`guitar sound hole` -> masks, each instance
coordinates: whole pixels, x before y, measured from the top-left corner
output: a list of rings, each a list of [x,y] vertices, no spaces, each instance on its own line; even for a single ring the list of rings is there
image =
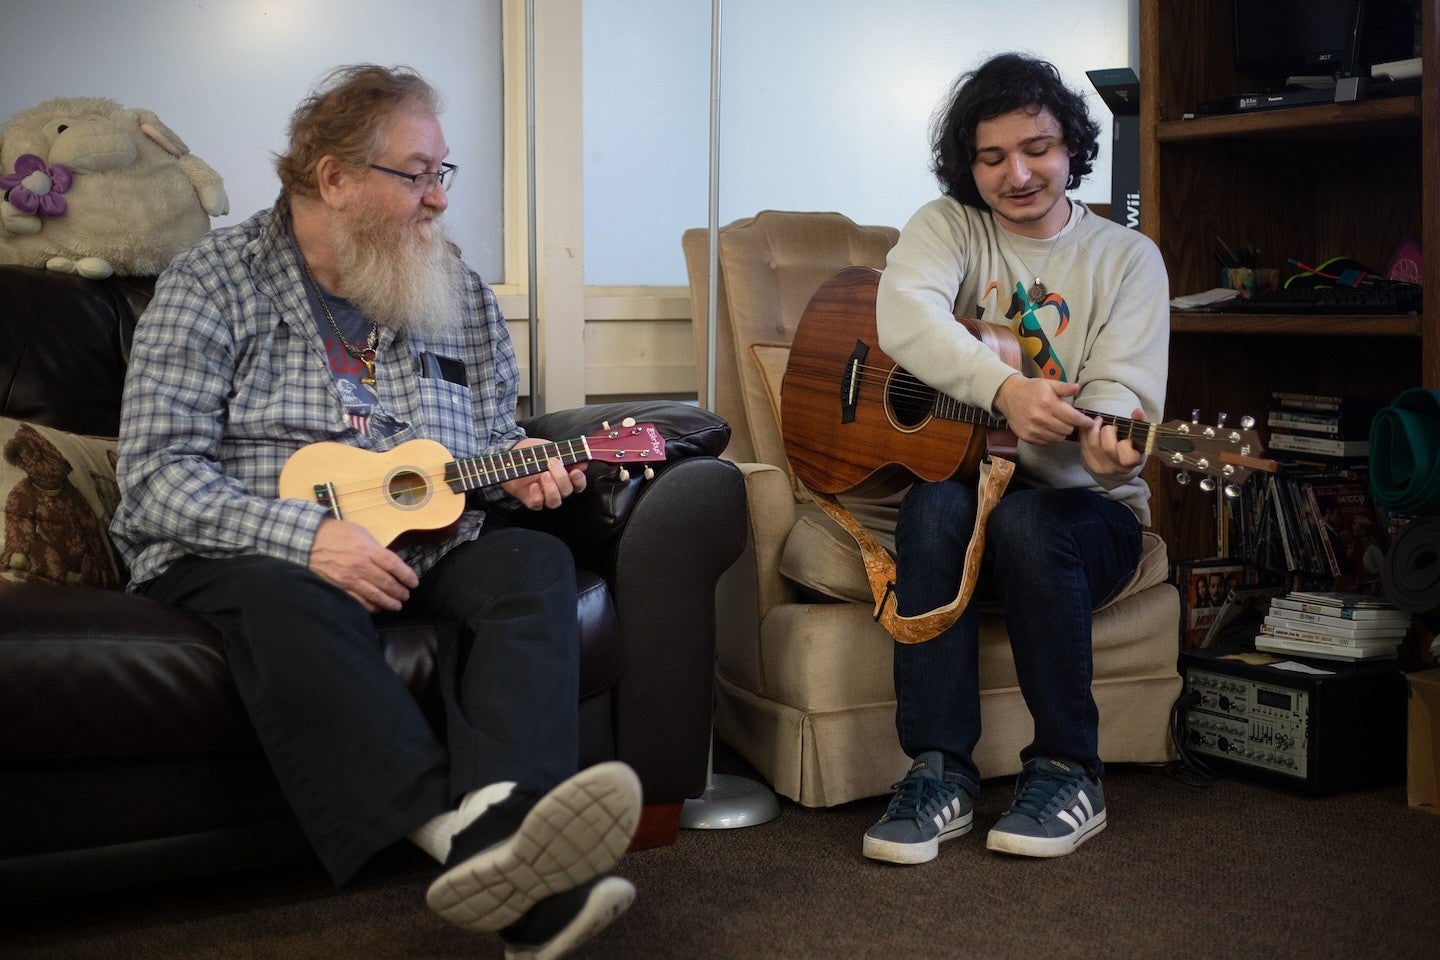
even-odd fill
[[[919,427],[933,414],[936,392],[903,369],[896,368],[892,373],[887,384],[887,404],[896,423],[902,429]]]
[[[414,508],[423,505],[429,498],[430,488],[427,480],[423,474],[411,469],[401,469],[392,474],[387,480],[386,491],[392,503],[398,508]]]

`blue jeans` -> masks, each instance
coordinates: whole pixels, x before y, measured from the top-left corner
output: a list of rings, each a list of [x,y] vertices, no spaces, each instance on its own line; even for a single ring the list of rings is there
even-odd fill
[[[979,689],[979,603],[986,598],[998,599],[1003,608],[1021,691],[1034,722],[1034,738],[1020,757],[1053,756],[1078,762],[1097,778],[1104,772],[1098,753],[1098,712],[1092,693],[1092,611],[1124,587],[1136,569],[1141,551],[1141,529],[1131,509],[1088,490],[1012,487],[990,514],[981,580],[968,608],[954,625],[934,639],[918,644],[895,644],[894,679],[898,703],[896,723],[901,746],[910,757],[936,749],[944,755],[946,777],[977,795],[981,776],[972,755],[981,733]],[[975,483],[945,481],[915,484],[902,502],[896,528],[898,611],[912,617],[954,600],[978,505]]]

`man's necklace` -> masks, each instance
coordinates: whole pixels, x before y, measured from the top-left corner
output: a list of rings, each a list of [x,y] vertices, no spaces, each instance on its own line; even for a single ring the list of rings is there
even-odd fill
[[[1041,278],[1048,267],[1049,261],[1061,235],[1057,233],[1051,242],[1040,271],[1034,273],[1032,282],[1026,290],[1026,296],[1031,306],[1036,306],[1043,302],[1048,294],[1048,289]],[[1019,260],[1026,274],[1031,274],[1028,265],[1015,247],[1012,241],[1007,236],[1006,243],[1014,257]]]
[[[304,269],[307,277],[315,290],[317,298],[327,319],[344,349],[354,358],[362,362],[365,367],[365,373],[360,380],[363,385],[373,388],[376,384],[376,363],[379,332],[376,324],[372,322],[364,347],[349,343],[340,329],[326,301],[323,291],[306,263]]]

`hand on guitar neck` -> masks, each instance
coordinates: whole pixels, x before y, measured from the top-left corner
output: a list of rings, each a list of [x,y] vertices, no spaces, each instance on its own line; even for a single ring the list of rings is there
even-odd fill
[[[547,471],[502,482],[500,486],[525,507],[533,511],[558,508],[564,499],[586,489],[587,481],[585,470],[588,462],[583,461],[566,466],[558,457],[552,457],[547,461]],[[540,438],[528,438],[517,443],[513,449],[543,445],[551,442]]]
[[[994,406],[1005,418],[1008,428],[1021,439],[1034,444],[1043,444],[1075,439],[1079,441],[1087,468],[1096,475],[1124,475],[1140,464],[1142,457],[1129,439],[1120,437],[1116,426],[1073,407],[1069,401],[1079,390],[1078,384],[1026,377],[1017,373],[1003,381],[995,397]],[[1132,419],[1144,422],[1143,410],[1133,410]]]

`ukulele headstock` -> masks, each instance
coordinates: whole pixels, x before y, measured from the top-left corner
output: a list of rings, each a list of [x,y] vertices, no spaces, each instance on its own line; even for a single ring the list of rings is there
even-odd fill
[[[628,465],[633,463],[643,467],[644,479],[652,479],[655,473],[651,464],[665,461],[665,441],[652,423],[638,423],[632,418],[626,417],[618,427],[612,427],[608,421],[602,421],[602,430],[586,437],[590,458],[620,465],[618,475],[622,482],[628,480],[630,476]]]
[[[1275,462],[1262,456],[1264,452],[1252,416],[1242,416],[1239,429],[1226,425],[1227,415],[1220,412],[1214,425],[1200,423],[1199,410],[1194,410],[1190,421],[1177,420],[1164,423],[1157,432],[1152,455],[1164,465],[1177,471],[1176,481],[1183,485],[1190,483],[1192,474],[1200,474],[1198,486],[1207,492],[1219,489],[1229,498],[1238,497],[1243,481],[1256,471],[1273,473],[1278,469]]]

